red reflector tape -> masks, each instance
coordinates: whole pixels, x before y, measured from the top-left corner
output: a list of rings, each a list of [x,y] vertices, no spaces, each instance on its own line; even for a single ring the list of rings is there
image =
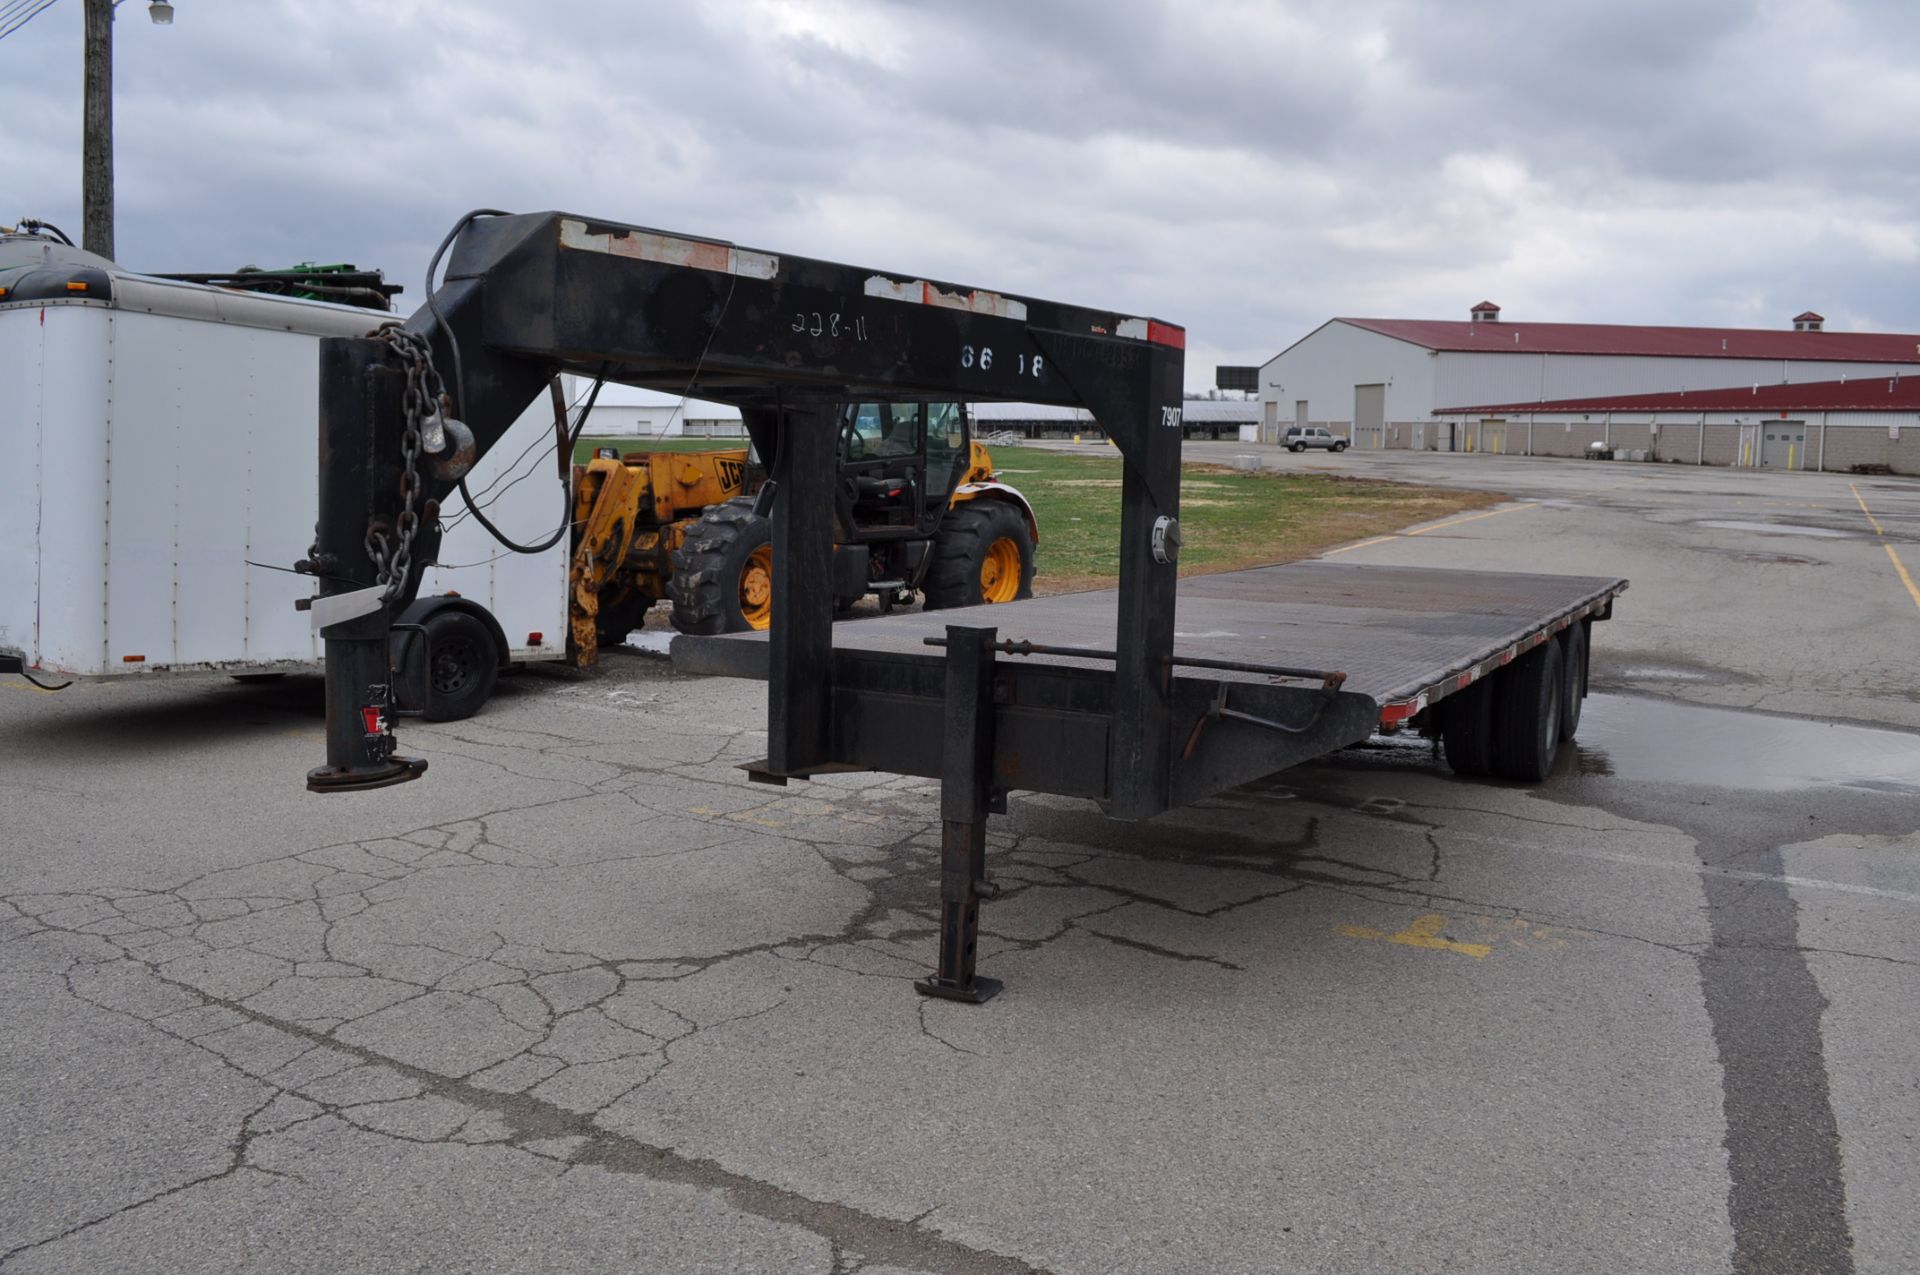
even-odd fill
[[[1148,341],[1183,350],[1186,348],[1186,334],[1183,328],[1157,321],[1149,321],[1148,330]]]
[[[366,706],[361,710],[366,733],[370,735],[378,735],[386,733],[386,725],[382,709],[378,706]]]
[[[543,632],[537,631],[528,633],[527,644],[530,647],[536,647],[543,644],[544,637]]]

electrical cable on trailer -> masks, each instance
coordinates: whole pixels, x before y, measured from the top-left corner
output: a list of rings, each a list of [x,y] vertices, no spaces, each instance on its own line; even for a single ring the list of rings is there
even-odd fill
[[[482,217],[511,215],[499,209],[476,209],[465,214],[445,236],[430,259],[425,281],[427,306],[437,326],[446,337],[454,364],[453,382],[450,388],[451,415],[464,416],[464,365],[458,340],[438,305],[434,280],[445,252],[462,230]],[[523,545],[511,539],[485,516],[483,505],[475,501],[463,474],[456,486],[466,506],[465,513],[470,513],[495,540],[512,552],[531,555],[546,552],[573,528],[571,484],[562,476],[563,518],[553,533],[535,545]],[[738,279],[734,276],[687,385],[675,409],[676,416],[684,407],[730,305]],[[608,374],[609,365],[603,363],[567,439],[569,455],[576,445]]]

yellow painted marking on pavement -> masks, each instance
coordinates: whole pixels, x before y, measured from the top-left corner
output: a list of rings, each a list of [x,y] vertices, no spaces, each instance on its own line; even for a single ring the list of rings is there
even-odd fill
[[[1490,954],[1492,947],[1486,944],[1454,942],[1441,936],[1448,922],[1444,914],[1425,914],[1416,918],[1403,930],[1395,933],[1354,925],[1335,926],[1336,933],[1351,938],[1380,941],[1418,948],[1451,952],[1481,959]]]
[[[706,818],[715,818],[738,823],[746,823],[773,829],[782,829],[788,826],[787,821],[764,818],[755,812],[765,807],[729,812],[716,810],[705,806],[689,807],[687,813]]]
[[[1537,503],[1524,503],[1464,516],[1407,531],[1388,534],[1327,550],[1322,556],[1330,556],[1389,542],[1395,539],[1416,536],[1478,520],[1537,507]]]
[[[55,692],[49,688],[38,687],[24,682],[0,681],[0,686],[4,686],[10,689],[21,690],[39,694],[51,694]]]
[[[1433,531],[1445,529],[1466,523],[1509,513],[1531,509],[1538,506],[1534,503],[1523,503],[1461,517],[1406,532],[1406,536],[1418,536]]]
[[[1850,482],[1849,486],[1863,514],[1872,526],[1903,584],[1916,606],[1920,608],[1920,586],[1909,572],[1886,535],[1883,527],[1868,507],[1856,484]]]
[[[1387,536],[1379,536],[1330,550],[1324,556],[1331,556],[1350,551],[1389,542],[1397,537],[1389,535]]]

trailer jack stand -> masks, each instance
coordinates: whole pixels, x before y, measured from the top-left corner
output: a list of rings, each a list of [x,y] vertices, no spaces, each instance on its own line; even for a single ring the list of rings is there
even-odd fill
[[[942,778],[941,923],[937,972],[915,983],[916,991],[925,996],[974,1004],[984,1003],[1003,989],[1000,981],[975,974],[980,903],[999,892],[985,877],[985,824],[992,804],[994,629],[947,626]]]

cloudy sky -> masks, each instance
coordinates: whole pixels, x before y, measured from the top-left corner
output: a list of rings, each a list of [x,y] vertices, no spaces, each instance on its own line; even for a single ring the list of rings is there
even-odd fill
[[[1210,385],[1214,363],[1259,363],[1331,315],[1460,318],[1485,296],[1512,319],[1779,327],[1808,307],[1839,328],[1920,331],[1920,60],[1920,7],[1901,0],[1232,1],[930,0],[177,0],[174,26],[150,26],[144,0],[129,0],[117,20],[118,258],[133,269],[206,270],[344,260],[385,269],[414,307],[431,247],[466,208],[560,209],[1002,290],[1155,315],[1189,327],[1189,386]],[[38,215],[80,237],[81,0],[59,0],[0,44],[0,221]]]

